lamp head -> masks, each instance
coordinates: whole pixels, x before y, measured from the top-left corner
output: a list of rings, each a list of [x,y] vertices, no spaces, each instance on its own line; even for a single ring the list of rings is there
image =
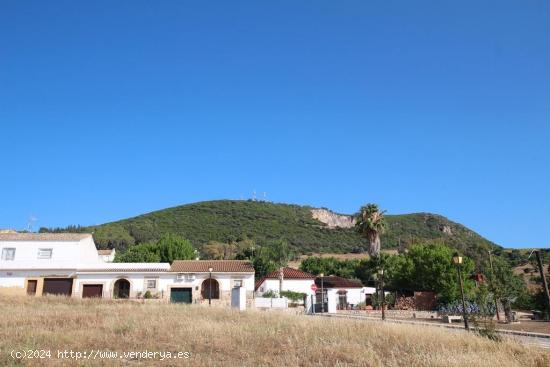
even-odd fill
[[[210,271],[208,272],[210,272],[214,271],[213,270],[212,266],[211,268],[210,266],[208,270]]]
[[[462,264],[463,258],[457,253],[459,252],[455,252],[455,253],[452,258],[452,260],[455,265],[459,265]]]

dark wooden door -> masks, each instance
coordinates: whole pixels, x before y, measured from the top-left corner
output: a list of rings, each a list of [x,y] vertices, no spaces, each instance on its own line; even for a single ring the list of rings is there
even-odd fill
[[[103,285],[99,284],[92,284],[88,285],[83,285],[83,287],[82,298],[101,298],[103,293]]]
[[[27,285],[27,294],[30,295],[34,295],[36,294],[37,284],[37,280],[28,280]]]
[[[170,300],[174,303],[185,303],[189,304],[192,303],[192,292],[191,288],[171,288]]]
[[[73,278],[45,278],[44,283],[43,294],[60,295],[64,295],[69,296],[72,294],[72,290]]]

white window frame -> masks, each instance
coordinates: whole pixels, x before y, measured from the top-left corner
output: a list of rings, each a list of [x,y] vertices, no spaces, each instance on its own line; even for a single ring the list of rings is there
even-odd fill
[[[243,281],[242,279],[237,279],[235,280],[234,281],[234,287],[243,287],[244,282]]]
[[[53,248],[39,248],[38,251],[37,258],[40,259],[51,259],[53,254]]]
[[[157,285],[158,279],[154,278],[146,278],[146,290],[153,290],[157,289]],[[151,288],[149,282],[151,282],[151,281],[154,282],[154,286],[152,287]]]
[[[1,259],[4,261],[14,261],[16,250],[16,248],[8,247],[4,247],[6,248],[2,248],[2,252]]]

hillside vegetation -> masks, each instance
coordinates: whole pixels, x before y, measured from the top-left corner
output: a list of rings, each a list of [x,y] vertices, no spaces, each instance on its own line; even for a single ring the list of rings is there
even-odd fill
[[[304,206],[255,201],[235,201],[224,200],[194,203],[161,210],[119,221],[96,226],[67,228],[62,230],[73,230],[93,232],[96,243],[102,248],[110,247],[124,249],[137,243],[157,240],[165,233],[174,233],[189,239],[198,249],[209,241],[231,242],[247,238],[261,245],[273,240],[284,239],[288,241],[294,251],[300,254],[333,252],[334,253],[356,253],[365,252],[367,248],[365,241],[351,228],[331,228],[312,217],[311,207]],[[382,237],[382,248],[387,249],[405,248],[414,243],[423,242],[442,242],[460,250],[474,259],[479,259],[486,256],[487,250],[492,248],[501,251],[499,247],[463,226],[438,215],[426,213],[387,216],[388,230]]]
[[[239,312],[224,308],[157,303],[122,302],[86,299],[68,299],[63,297],[13,298],[0,298],[0,310],[4,316],[0,319],[0,366],[129,366],[374,366],[492,366],[497,367],[520,366],[542,367],[550,365],[550,355],[541,349],[524,346],[512,341],[496,342],[469,333],[443,330],[436,328],[352,320],[319,318],[308,316],[250,310]],[[58,359],[57,350],[88,353],[92,359],[96,352],[110,351],[111,359],[82,360]],[[30,350],[50,350],[52,357],[38,361],[34,359],[12,359],[10,351]],[[176,354],[188,352],[188,359],[166,359],[138,356],[121,358],[125,353],[145,351]]]

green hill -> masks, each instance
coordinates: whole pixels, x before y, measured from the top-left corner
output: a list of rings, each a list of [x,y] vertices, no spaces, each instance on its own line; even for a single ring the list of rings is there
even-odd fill
[[[332,228],[312,217],[311,207],[255,201],[235,201],[223,200],[194,203],[161,210],[119,221],[96,226],[72,228],[81,231],[93,232],[96,243],[102,248],[111,247],[123,249],[134,244],[158,239],[163,233],[170,232],[179,234],[189,239],[198,248],[209,241],[229,242],[247,238],[255,240],[258,245],[282,238],[287,240],[295,251],[303,254],[313,252],[328,252],[345,253],[366,251],[367,246],[364,240],[351,228]],[[498,252],[502,249],[474,232],[459,224],[438,215],[426,213],[417,213],[402,215],[387,215],[389,227],[387,232],[382,238],[382,247],[386,249],[405,248],[414,242],[443,242],[478,260],[486,257],[488,249],[492,248]]]

